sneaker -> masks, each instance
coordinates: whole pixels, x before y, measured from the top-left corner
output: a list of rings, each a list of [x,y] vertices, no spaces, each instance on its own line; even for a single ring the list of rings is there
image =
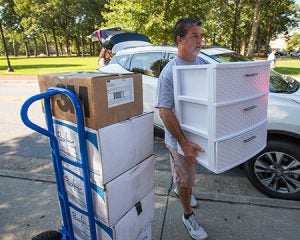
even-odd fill
[[[182,219],[182,220],[187,229],[188,230],[191,237],[196,240],[204,240],[208,238],[208,235],[205,230],[201,227],[196,218],[194,214],[193,214],[187,219],[186,220],[183,214]]]
[[[193,208],[197,207],[198,203],[196,199],[192,193],[191,197],[191,201],[190,206]],[[179,197],[179,193],[177,188],[176,186],[174,190],[173,190],[175,194]]]

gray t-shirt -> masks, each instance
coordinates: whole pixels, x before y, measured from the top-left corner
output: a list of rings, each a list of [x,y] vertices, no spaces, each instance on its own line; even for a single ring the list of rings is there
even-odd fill
[[[159,77],[158,82],[156,98],[156,103],[155,107],[158,108],[168,108],[173,110],[171,111],[174,111],[175,105],[174,100],[173,77],[173,68],[174,66],[183,65],[194,65],[205,64],[209,63],[199,57],[198,56],[194,62],[189,62],[185,61],[177,56],[171,60],[164,68],[161,73]],[[177,140],[171,135],[169,131],[165,128],[165,140],[166,144],[175,149],[177,149]]]

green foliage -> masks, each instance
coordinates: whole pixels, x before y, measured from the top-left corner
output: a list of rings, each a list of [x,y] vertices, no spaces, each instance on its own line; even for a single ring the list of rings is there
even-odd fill
[[[297,33],[293,34],[293,35],[288,42],[287,51],[291,52],[291,51],[300,49],[300,33]]]
[[[204,8],[202,9],[194,6],[203,6],[207,5],[207,1],[201,0],[188,0],[184,1],[168,0],[154,0],[150,1],[138,0],[113,0],[104,6],[106,10],[102,14],[106,22],[100,26],[119,26],[140,32],[145,34],[150,38],[153,43],[168,44],[174,43],[172,33],[172,29],[177,19],[188,15],[196,17],[200,19],[204,19]]]
[[[240,50],[243,46],[247,46],[251,35],[252,24],[256,0],[212,0],[208,1],[204,0],[187,0],[183,1],[167,0],[154,0],[150,1],[144,0],[111,0],[105,6],[105,10],[102,14],[106,22],[101,24],[101,27],[118,26],[131,29],[145,34],[150,37],[153,43],[157,43],[161,44],[168,43],[174,43],[172,33],[173,26],[177,19],[184,16],[193,16],[198,18],[203,21],[203,37],[205,45],[218,45],[227,47],[231,47],[236,50]],[[267,47],[272,37],[281,32],[286,31],[289,26],[294,26],[296,22],[294,17],[296,12],[296,7],[293,0],[281,0],[277,1],[269,0],[264,0],[260,9],[260,21],[257,39],[257,48]]]
[[[177,19],[186,16],[193,16],[203,21],[203,40],[205,45],[217,45],[231,48],[237,51],[241,51],[247,47],[250,39],[256,0],[186,0],[182,1],[174,0],[0,0],[0,6],[4,6],[2,22],[10,53],[18,51],[45,52],[45,47],[48,43],[51,52],[56,51],[56,46],[60,47],[60,52],[65,53],[66,48],[71,53],[80,53],[84,44],[86,51],[92,51],[92,46],[86,37],[97,28],[118,26],[146,34],[154,44],[174,44],[173,35],[173,26]],[[295,0],[261,0],[260,19],[255,46],[255,50],[268,49],[269,42],[276,35],[285,31],[299,23],[299,7],[294,4]]]

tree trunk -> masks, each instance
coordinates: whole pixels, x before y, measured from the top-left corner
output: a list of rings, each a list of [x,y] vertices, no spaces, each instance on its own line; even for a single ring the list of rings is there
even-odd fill
[[[25,52],[27,57],[29,58],[30,56],[28,45],[29,44],[25,41],[24,43],[25,47]]]
[[[8,72],[12,72],[14,71],[12,67],[11,66],[8,54],[7,47],[4,35],[2,24],[2,20],[0,18],[0,28],[1,36],[2,40],[5,53],[8,67]]]
[[[18,54],[17,55],[16,43],[15,38],[13,36],[13,51],[15,58]]]
[[[56,56],[58,57],[59,55],[58,45],[57,40],[55,29],[56,28],[52,28],[53,37],[55,45]]]
[[[70,56],[71,56],[70,42],[69,35],[66,35],[66,47],[67,55]]]
[[[59,42],[59,46],[61,54],[62,55],[64,55],[63,46],[62,42],[60,40]]]
[[[236,0],[235,3],[235,5],[234,20],[233,27],[232,40],[231,45],[231,49],[234,50],[235,50],[236,46],[236,36],[237,28],[239,17],[239,12],[240,0]]]
[[[50,56],[49,45],[49,43],[47,37],[45,33],[43,33],[44,41],[45,41],[45,45],[46,55],[49,56]]]
[[[245,35],[242,40],[242,45],[240,54],[241,53],[244,57],[246,54],[246,45],[247,45],[245,37]]]
[[[75,45],[77,53],[77,56],[80,56],[81,49],[80,48],[80,41],[77,37],[73,40],[75,41]]]
[[[261,0],[257,0],[256,2],[254,15],[253,19],[253,23],[252,28],[251,35],[248,47],[247,55],[248,57],[252,57],[253,55],[255,43],[257,35],[259,23],[260,17],[260,12]]]
[[[35,37],[33,37],[34,45],[35,46],[34,49],[34,56],[37,57],[38,49],[37,42]]]

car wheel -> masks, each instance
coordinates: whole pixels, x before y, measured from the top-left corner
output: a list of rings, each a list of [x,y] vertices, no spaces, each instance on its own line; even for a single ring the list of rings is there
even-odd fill
[[[266,148],[260,153],[245,163],[244,164],[244,168],[247,176],[251,183],[259,190],[270,197],[291,200],[300,200],[300,156],[299,145],[283,140],[274,139],[272,140],[268,140]]]
[[[60,232],[52,230],[47,231],[43,232],[32,238],[32,240],[61,240],[62,238],[62,234]]]

